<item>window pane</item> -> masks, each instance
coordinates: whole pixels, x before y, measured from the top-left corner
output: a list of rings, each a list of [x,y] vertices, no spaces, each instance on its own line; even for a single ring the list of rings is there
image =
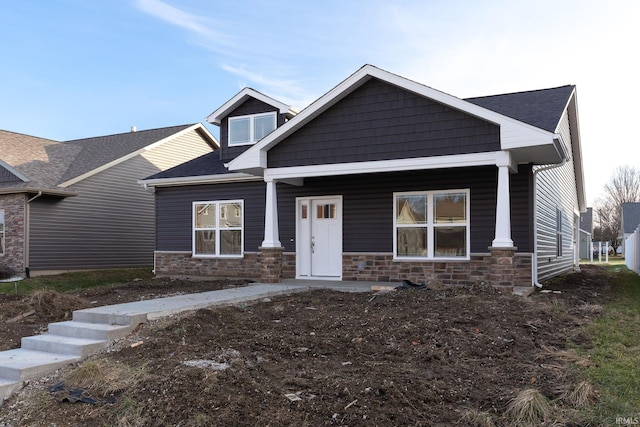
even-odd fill
[[[241,240],[242,238],[240,230],[221,230],[220,234],[221,244],[221,255],[241,254]]]
[[[466,257],[466,227],[438,227],[434,229],[434,256],[439,257]]]
[[[448,193],[446,194],[438,194],[434,195],[434,206],[435,212],[434,217],[436,223],[466,223],[466,193]]]
[[[268,134],[272,132],[275,128],[275,116],[270,114],[270,115],[259,116],[254,118],[254,141],[258,141]]]
[[[194,204],[195,226],[197,228],[215,228],[215,213],[216,209],[214,204]]]
[[[396,202],[396,220],[397,224],[426,224],[427,220],[427,195],[398,195]]]
[[[242,224],[242,218],[241,205],[238,203],[220,203],[220,222],[219,224],[220,228],[236,227],[240,227]]]
[[[250,118],[246,117],[248,118],[229,119],[229,145],[237,144],[246,143],[252,142],[250,140]]]
[[[413,228],[397,228],[397,256],[427,256],[427,229],[422,227],[417,227]]]
[[[203,230],[199,230],[195,232],[196,244],[196,254],[209,254],[216,255],[216,250],[215,231]]]

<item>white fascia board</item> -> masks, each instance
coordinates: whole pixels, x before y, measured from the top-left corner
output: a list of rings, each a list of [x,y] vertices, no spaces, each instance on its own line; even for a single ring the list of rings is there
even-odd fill
[[[209,115],[206,119],[210,124],[220,125],[222,120],[228,113],[236,108],[249,98],[255,98],[278,109],[281,114],[289,114],[294,115],[298,112],[290,106],[265,95],[251,88],[245,88]]]
[[[152,187],[164,187],[175,186],[192,185],[209,184],[254,181],[263,181],[263,177],[242,173],[232,173],[228,174],[209,175],[188,177],[164,178],[138,180],[137,183],[141,185]]]
[[[31,181],[28,177],[18,170],[0,159],[0,167],[3,167],[22,181],[25,182],[29,182]]]
[[[403,171],[437,169],[444,169],[466,167],[494,165],[504,162],[504,152],[491,152],[431,157],[375,161],[330,164],[292,167],[272,168],[264,170],[264,180],[278,180],[298,178],[333,176]]]
[[[369,65],[365,65],[345,80],[336,86],[301,112],[294,118],[275,130],[229,163],[229,170],[241,170],[267,167],[266,156],[258,155],[257,151],[265,152],[275,145],[282,139],[303,126],[317,115],[359,87],[371,78],[376,78],[410,91],[500,126],[501,138],[501,148],[505,150],[549,144],[553,144],[553,133],[551,133],[482,107],[416,82]]]
[[[64,188],[68,187],[94,175],[109,169],[110,168],[133,158],[142,153],[152,150],[164,144],[189,132],[197,129],[201,129],[205,131],[207,135],[211,137],[212,141],[219,147],[219,143],[208,131],[201,123],[197,123],[191,126],[144,147],[96,168],[76,177],[62,183],[57,186]]]

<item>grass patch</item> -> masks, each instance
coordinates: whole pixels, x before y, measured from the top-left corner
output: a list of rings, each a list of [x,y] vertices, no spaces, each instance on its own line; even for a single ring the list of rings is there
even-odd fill
[[[540,425],[550,418],[551,414],[551,406],[548,399],[536,389],[531,388],[523,390],[514,398],[509,403],[505,415],[514,421],[518,425],[524,426],[535,425]]]
[[[131,367],[122,363],[118,363],[104,359],[97,359],[85,362],[67,374],[65,378],[65,383],[70,386],[83,389],[94,395],[101,397],[105,397],[120,393],[131,388],[135,388],[148,372],[145,366]]]
[[[614,294],[614,299],[604,306],[602,314],[589,328],[593,347],[588,353],[593,364],[585,369],[586,377],[600,390],[600,399],[591,408],[592,421],[600,425],[613,425],[618,417],[640,417],[640,277],[617,263],[608,267],[612,275]]]
[[[80,290],[88,288],[97,287],[129,282],[135,279],[149,279],[153,278],[152,267],[145,268],[125,269],[98,270],[66,273],[56,275],[42,276],[27,279],[13,283],[0,283],[0,293],[5,294],[28,294],[36,291],[45,289],[60,292],[68,292]]]

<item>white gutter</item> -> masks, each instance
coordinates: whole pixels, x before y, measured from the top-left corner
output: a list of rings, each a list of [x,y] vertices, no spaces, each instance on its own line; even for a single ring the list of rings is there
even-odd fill
[[[537,201],[537,176],[539,172],[546,171],[562,167],[568,162],[569,156],[561,135],[556,134],[554,138],[557,139],[562,149],[562,160],[560,163],[543,166],[537,169],[533,170],[533,238],[534,250],[532,256],[532,285],[538,288],[542,288],[544,286],[538,282],[538,234]]]

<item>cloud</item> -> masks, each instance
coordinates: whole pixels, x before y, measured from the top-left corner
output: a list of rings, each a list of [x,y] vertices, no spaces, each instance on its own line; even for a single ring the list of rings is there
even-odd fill
[[[222,69],[243,79],[257,85],[264,90],[268,92],[268,96],[272,97],[296,107],[296,108],[304,108],[319,96],[312,93],[305,88],[301,81],[293,79],[284,79],[267,76],[263,74],[254,72],[241,67],[234,66],[224,62],[221,66]],[[241,83],[242,86],[247,86],[247,83]]]
[[[135,6],[142,11],[159,19],[186,30],[194,35],[198,36],[211,50],[218,51],[223,48],[229,48],[231,45],[231,37],[224,33],[216,30],[217,23],[211,19],[191,14],[168,4],[160,0],[135,0]]]

